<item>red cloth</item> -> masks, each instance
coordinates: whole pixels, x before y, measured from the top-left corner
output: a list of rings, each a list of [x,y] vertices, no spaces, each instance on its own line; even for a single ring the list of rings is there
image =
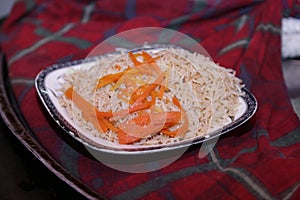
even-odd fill
[[[294,1],[266,0],[233,0],[229,2],[225,0],[195,1],[182,0],[174,1],[147,1],[143,0],[85,1],[58,0],[48,1],[19,1],[1,29],[1,50],[6,54],[9,65],[9,75],[13,85],[13,89],[25,118],[37,138],[48,152],[63,166],[84,183],[100,194],[108,198],[133,199],[154,199],[158,198],[171,199],[235,199],[282,199],[290,197],[296,199],[300,197],[300,132],[299,121],[292,108],[283,79],[281,67],[281,45],[280,36],[282,12],[299,16],[299,5]],[[94,160],[79,150],[73,147],[61,137],[41,103],[34,88],[34,79],[39,71],[52,64],[83,58],[93,47],[106,38],[121,31],[144,26],[155,26],[175,29],[194,38],[203,45],[215,61],[228,68],[234,68],[258,100],[259,108],[254,118],[240,130],[231,132],[219,140],[213,151],[204,158],[198,158],[198,148],[191,149],[175,162],[160,170],[148,173],[134,174],[116,171]]]

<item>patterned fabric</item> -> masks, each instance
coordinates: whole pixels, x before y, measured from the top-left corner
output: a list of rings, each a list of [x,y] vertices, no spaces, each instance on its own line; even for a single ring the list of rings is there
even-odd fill
[[[292,108],[283,79],[281,68],[281,43],[280,38],[282,12],[286,16],[299,16],[299,1],[285,0],[194,0],[163,1],[129,0],[100,1],[60,0],[29,0],[18,2],[3,26],[1,32],[1,49],[7,57],[11,82],[21,110],[31,129],[47,151],[63,166],[88,186],[103,196],[114,199],[248,199],[296,199],[300,197],[300,123]],[[164,27],[177,30],[194,38],[204,46],[214,60],[223,66],[235,69],[246,85],[254,94],[258,100],[259,108],[254,118],[242,128],[232,132],[220,139],[214,149],[204,158],[198,158],[199,148],[191,148],[175,162],[160,170],[148,173],[134,174],[116,171],[100,163],[66,141],[41,104],[34,87],[34,79],[39,71],[50,65],[82,58],[100,42],[106,38],[124,30],[146,26]]]

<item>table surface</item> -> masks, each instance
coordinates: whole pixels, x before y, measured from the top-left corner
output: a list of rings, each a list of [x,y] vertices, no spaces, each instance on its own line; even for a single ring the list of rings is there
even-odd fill
[[[264,199],[296,197],[300,196],[299,183],[300,178],[299,167],[300,122],[293,109],[282,74],[280,44],[281,1],[248,1],[236,0],[235,4],[226,4],[226,1],[218,1],[202,4],[181,0],[174,5],[169,2],[154,1],[146,6],[144,2],[122,1],[116,0],[114,6],[106,1],[84,3],[70,0],[67,5],[61,1],[28,3],[19,1],[1,30],[1,48],[7,59],[7,66],[1,68],[1,89],[0,93],[2,118],[12,133],[22,145],[48,169],[60,179],[80,193],[90,199],[102,197],[120,199],[124,199],[128,197],[149,199],[154,198],[204,198],[209,196],[226,199],[247,197]],[[175,162],[160,170],[143,174],[126,173],[114,170],[91,158],[79,143],[66,136],[59,127],[55,125],[38,98],[34,85],[34,79],[39,71],[55,63],[62,63],[83,58],[100,41],[118,32],[145,25],[172,28],[196,38],[210,53],[214,60],[223,66],[235,69],[238,75],[258,100],[259,108],[255,116],[241,129],[232,132],[219,140],[216,146],[206,157],[199,159],[198,148],[191,148]],[[144,15],[150,11],[151,15]],[[192,15],[185,15],[190,11]],[[24,35],[28,36],[24,41]]]

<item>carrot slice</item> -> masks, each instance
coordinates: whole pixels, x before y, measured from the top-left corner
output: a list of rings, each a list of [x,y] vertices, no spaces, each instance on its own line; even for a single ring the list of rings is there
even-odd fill
[[[137,125],[133,120],[129,120],[125,122],[124,122],[119,125],[119,128],[122,129],[123,133],[125,132],[129,137],[138,138],[140,138],[141,139],[149,136],[159,132],[163,126],[164,125],[160,124],[156,125],[151,123],[150,125],[144,127]]]
[[[168,137],[173,137],[177,136],[178,132],[178,130],[172,131],[171,131],[168,129],[161,129],[163,130],[159,131],[165,135],[170,136]]]
[[[95,107],[95,112],[97,117],[99,118],[103,117],[102,118],[104,117],[109,118],[113,116],[113,112],[111,111],[104,112],[100,111],[98,111]]]
[[[180,112],[172,111],[167,111],[169,112],[165,112],[155,113],[150,116],[149,114],[147,115],[142,115],[132,119],[137,125],[143,126],[147,125],[152,121],[153,124],[156,125],[161,125],[161,124],[169,126],[172,125],[179,123],[181,119],[181,114]]]
[[[123,117],[134,112],[144,110],[149,108],[153,105],[155,104],[155,100],[153,97],[151,101],[145,101],[141,103],[137,104],[135,104],[129,107],[129,109],[126,109],[111,113],[114,115],[110,118],[110,121],[115,121],[121,118],[122,117]]]
[[[139,116],[133,119],[127,121],[120,124],[118,134],[119,142],[122,142],[122,144],[126,144],[138,141],[138,140],[159,132],[163,128],[167,125],[169,125],[167,126],[173,125],[179,122],[181,118],[180,116],[181,114],[180,112],[176,112],[170,111],[172,112],[168,112],[154,113],[152,114]]]
[[[103,125],[104,125],[110,130],[114,132],[117,132],[118,130],[118,128],[116,127],[110,122],[109,121],[107,118],[102,118],[102,121]]]
[[[132,135],[126,133],[120,129],[119,128],[117,132],[118,140],[119,144],[130,144],[141,140],[141,138],[132,136]]]
[[[87,121],[90,121],[97,130],[101,132],[105,132],[109,129],[113,129],[111,125],[107,123],[108,120],[104,118],[109,118],[113,116],[113,115],[112,111],[104,112],[98,111],[98,109],[90,103],[87,101],[71,87],[65,91],[65,95],[68,99],[72,100],[77,107],[82,111],[83,118]]]
[[[120,78],[124,75],[125,71],[117,73],[114,74],[111,74],[104,76],[99,79],[97,84],[95,88],[96,89],[98,89],[106,85],[117,82]]]
[[[115,65],[115,68],[120,71],[121,70],[121,66],[119,65]]]
[[[134,103],[134,104],[142,102],[143,100],[147,98],[152,91],[161,84],[164,78],[165,73],[161,73],[155,81],[151,84],[150,84],[143,88],[142,94],[138,97]]]
[[[127,53],[129,54],[129,57],[132,61],[135,67],[136,67],[142,64],[142,63],[137,60],[135,55],[131,52]]]
[[[141,127],[149,125],[151,121],[151,119],[148,113],[143,115],[142,115],[132,119],[138,126],[143,126]]]
[[[157,64],[156,63],[155,59],[157,58],[153,58],[151,55],[144,51],[142,51],[142,55],[144,60],[144,63],[148,63],[150,64],[149,66],[155,70],[158,75],[159,73],[160,75],[161,71]]]
[[[164,129],[159,132],[161,132],[166,135],[172,137],[179,136],[183,136],[188,130],[188,118],[185,112],[183,112],[183,124],[177,129],[173,131],[171,131],[167,128],[168,129]]]
[[[108,130],[108,128],[104,122],[104,118],[97,118],[98,120],[98,122],[103,132],[107,132]]]
[[[133,85],[133,86],[137,85],[137,79],[136,77],[144,75],[151,75],[153,74],[153,70],[149,69],[150,68],[146,65],[141,65],[141,66],[133,68],[130,68],[124,71],[124,74],[116,83],[111,89],[112,91],[115,90],[120,87],[121,84],[129,85]],[[133,83],[135,84],[132,84]]]
[[[106,129],[100,119],[100,121],[99,121],[96,114],[97,110],[92,104],[87,101],[71,87],[65,91],[65,95],[68,99],[72,100],[77,107],[82,111],[82,115],[83,117],[86,121],[90,121],[96,129],[100,132],[105,132]]]
[[[173,104],[177,106],[181,111],[182,109],[182,107],[179,101],[175,95],[172,99]]]
[[[158,93],[155,95],[161,100],[163,97],[165,92],[169,91],[170,90],[166,87],[162,85],[160,85]]]
[[[144,60],[144,62],[151,63],[155,63],[155,60],[151,55],[144,51],[142,51],[142,55]]]
[[[174,131],[171,131],[167,128],[163,128],[165,129],[161,130],[162,133],[168,136],[173,137],[180,135],[182,136],[184,134],[188,131],[189,121],[188,123],[188,118],[186,113],[182,107],[182,106],[176,96],[175,95],[172,99],[173,103],[182,111],[180,111],[182,115],[183,121],[182,125],[178,129]]]
[[[145,95],[146,97],[151,96],[152,98],[156,98],[154,97],[157,96],[157,92],[153,93],[151,93],[155,91],[150,89],[152,88],[148,88],[151,87],[155,88],[159,86],[159,84],[158,84],[151,86],[152,84],[156,84],[154,83],[151,84],[146,84],[139,87],[135,90],[131,96],[129,103],[130,104],[132,104],[136,102],[138,98],[142,95]]]

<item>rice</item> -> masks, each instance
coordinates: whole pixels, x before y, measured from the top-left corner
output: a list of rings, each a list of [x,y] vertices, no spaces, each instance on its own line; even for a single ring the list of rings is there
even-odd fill
[[[234,70],[225,68],[215,63],[208,58],[197,53],[192,53],[183,49],[170,47],[157,51],[147,51],[148,54],[155,59],[155,63],[164,74],[162,84],[166,89],[162,98],[155,98],[155,106],[150,109],[144,110],[143,113],[158,112],[181,112],[180,108],[169,100],[176,96],[188,118],[185,119],[181,118],[181,122],[173,126],[169,127],[169,131],[175,131],[181,127],[184,121],[188,119],[188,128],[183,134],[179,134],[174,137],[170,137],[161,131],[148,135],[133,143],[139,145],[152,145],[172,143],[193,138],[200,136],[206,136],[212,131],[222,127],[232,121],[237,111],[239,104],[239,97],[242,96],[242,81],[236,77]],[[64,79],[65,81],[60,90],[64,92],[71,87],[87,101],[94,106],[101,112],[106,112],[110,111],[115,112],[121,111],[130,107],[128,102],[138,87],[148,84],[154,83],[158,76],[154,70],[147,71],[150,65],[145,67],[143,72],[131,70],[120,78],[116,84],[108,84],[102,87],[94,89],[101,77],[126,71],[131,66],[135,64],[127,52],[121,52],[118,54],[110,54],[105,56],[99,57],[95,65],[88,69],[81,69],[65,75]],[[60,105],[66,108],[73,121],[93,135],[115,143],[119,143],[118,134],[110,129],[105,132],[101,132],[90,122],[84,119],[82,112],[74,103],[64,95],[60,95]],[[140,111],[121,116],[113,117],[109,119],[114,126],[119,127],[124,123],[137,117],[140,113]],[[143,62],[142,58],[137,56],[137,62]],[[147,97],[149,102],[154,97]],[[127,80],[134,79],[134,83]],[[131,84],[137,84],[138,86],[132,86]],[[141,52],[133,52],[138,54]]]

